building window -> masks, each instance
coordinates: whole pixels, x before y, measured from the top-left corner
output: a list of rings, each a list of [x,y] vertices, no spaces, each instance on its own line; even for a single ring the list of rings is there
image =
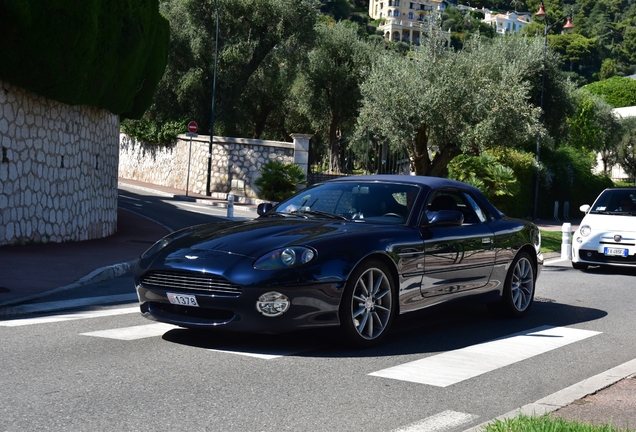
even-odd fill
[[[415,7],[414,3],[410,3],[409,9],[410,8],[411,9],[415,9]]]
[[[394,2],[396,7],[399,6],[400,6],[400,2],[399,0],[395,0]]]
[[[393,0],[389,0],[389,4],[388,2],[389,7],[393,6]]]
[[[397,10],[394,10],[393,15],[395,17],[399,17],[399,10],[395,9]]]
[[[424,21],[424,14],[420,14],[419,16],[419,20],[422,21]]]
[[[411,12],[409,12],[408,17],[408,18],[412,20],[414,18],[414,14]]]

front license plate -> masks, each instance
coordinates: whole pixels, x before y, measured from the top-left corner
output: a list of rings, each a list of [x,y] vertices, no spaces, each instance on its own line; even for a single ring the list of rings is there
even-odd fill
[[[628,249],[604,247],[604,255],[609,256],[620,256],[627,257],[628,255]]]
[[[187,306],[195,307],[199,307],[198,303],[195,296],[191,295],[171,293],[167,293],[167,297],[170,303],[173,304]]]

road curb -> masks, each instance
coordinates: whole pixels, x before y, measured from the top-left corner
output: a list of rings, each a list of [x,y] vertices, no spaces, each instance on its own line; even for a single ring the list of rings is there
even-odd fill
[[[466,430],[463,432],[482,432],[485,426],[492,423],[497,420],[502,422],[508,419],[514,418],[521,414],[531,416],[539,416],[547,414],[568,405],[577,400],[602,390],[626,378],[636,375],[636,359],[634,359],[601,373],[581,381],[571,386],[554,393],[533,403],[528,404],[495,418]]]
[[[17,311],[12,306],[35,300],[54,294],[81,287],[87,285],[112,279],[130,273],[138,259],[136,259],[99,268],[95,270],[83,277],[72,283],[52,290],[26,297],[23,297],[5,302],[0,304],[0,317],[16,316]]]

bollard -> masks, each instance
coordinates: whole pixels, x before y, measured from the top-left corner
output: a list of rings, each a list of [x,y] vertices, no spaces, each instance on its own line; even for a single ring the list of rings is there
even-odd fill
[[[554,220],[559,221],[560,221],[558,217],[559,207],[559,201],[555,201],[554,206],[554,212],[553,216]]]
[[[571,245],[572,231],[572,227],[571,223],[564,223],[562,226],[562,233],[561,256],[562,259],[572,259],[572,250]]]
[[[227,217],[233,217],[234,205],[234,195],[232,194],[228,194],[227,214]]]

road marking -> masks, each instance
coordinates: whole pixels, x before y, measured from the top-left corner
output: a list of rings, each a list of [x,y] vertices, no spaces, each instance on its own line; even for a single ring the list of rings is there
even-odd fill
[[[561,262],[568,262],[568,264],[571,260],[567,258],[555,258],[553,259],[544,261],[544,266],[549,266],[554,265]]]
[[[38,324],[42,324],[66,321],[101,317],[112,316],[135,313],[140,313],[139,305],[134,307],[124,308],[72,313],[72,314],[55,315],[43,317],[18,319],[5,321],[0,321],[0,326],[9,327],[13,327]]]
[[[391,432],[439,432],[461,426],[478,418],[478,415],[464,413],[447,410],[419,421],[403,428],[397,429]]]
[[[599,334],[600,332],[561,327],[542,326],[488,342],[440,354],[371,373],[369,375],[442,387],[446,387],[483,374],[590,337]]]
[[[125,302],[138,302],[138,296],[134,293],[127,294],[123,294],[74,299],[66,300],[19,305],[12,308],[13,312],[22,314],[29,313],[50,312],[58,310],[69,309],[78,307],[102,305]]]
[[[269,360],[278,358],[297,354],[306,350],[304,349],[269,349],[245,345],[244,347],[236,346],[228,347],[228,349],[210,349],[210,351],[239,355]]]
[[[111,329],[84,333],[80,333],[81,335],[128,341],[159,336],[161,336],[165,333],[178,327],[173,325],[162,323],[155,323],[146,325],[126,327],[125,328]]]

